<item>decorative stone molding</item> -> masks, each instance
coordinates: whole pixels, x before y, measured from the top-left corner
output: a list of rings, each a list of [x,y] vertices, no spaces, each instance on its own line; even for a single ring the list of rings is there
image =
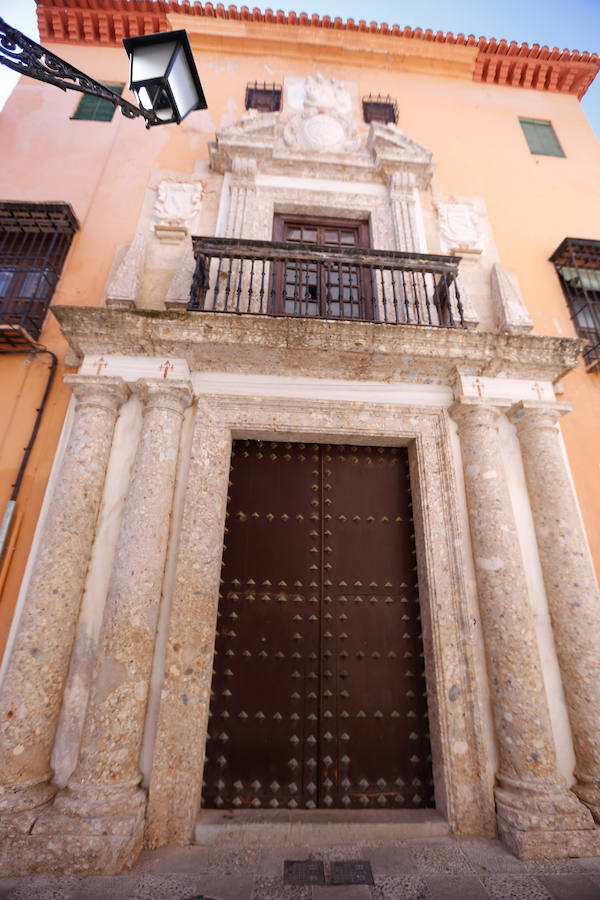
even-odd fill
[[[411,173],[414,177],[418,189],[425,189],[429,186],[435,167],[432,162],[432,152],[425,147],[406,135],[396,125],[371,122],[367,143],[367,149],[372,153],[375,169],[389,176],[396,171]]]
[[[157,187],[157,194],[153,211],[153,222],[155,234],[161,239],[182,239],[190,232],[194,230],[194,223],[199,213],[205,190],[205,183],[197,178],[192,180],[181,178],[176,180],[162,180]]]
[[[141,233],[137,233],[127,249],[123,258],[109,279],[106,290],[106,306],[123,309],[131,309],[135,308],[140,289],[143,273],[145,254],[145,236]]]
[[[490,278],[491,286],[491,294],[498,330],[514,334],[526,334],[533,330],[534,325],[528,313],[522,298],[506,271],[498,262],[492,266]]]
[[[187,487],[164,671],[155,753],[149,793],[146,841],[151,846],[189,841],[199,804],[209,703],[231,438],[247,434],[267,440],[306,440],[339,443],[370,442],[374,433],[385,443],[409,446],[417,540],[417,550],[437,807],[458,833],[493,832],[493,809],[474,668],[473,631],[464,625],[471,620],[464,578],[463,551],[448,417],[440,407],[394,406],[385,403],[258,396],[209,394],[199,397]]]
[[[283,376],[304,375],[357,380],[452,384],[457,366],[474,375],[555,382],[578,364],[580,341],[573,338],[483,333],[457,328],[376,324],[347,321],[322,321],[281,317],[220,315],[208,312],[162,313],[140,310],[128,311],[86,307],[55,305],[51,310],[60,323],[64,335],[79,357],[107,354],[156,355],[185,359],[191,370],[269,373],[276,371]]]
[[[469,254],[480,255],[484,249],[482,232],[479,213],[472,204],[452,200],[449,202],[437,204],[437,212],[440,237],[441,252],[453,255]]]
[[[316,151],[350,153],[357,151],[360,146],[360,138],[356,122],[350,114],[352,107],[350,95],[343,85],[333,79],[326,79],[318,72],[315,76],[308,76],[304,83],[304,101],[302,111],[292,116],[283,128],[283,139],[285,144],[291,151],[312,153]]]

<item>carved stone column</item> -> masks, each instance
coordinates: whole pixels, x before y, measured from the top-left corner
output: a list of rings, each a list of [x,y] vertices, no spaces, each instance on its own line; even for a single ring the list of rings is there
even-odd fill
[[[453,406],[450,412],[458,424],[462,450],[466,492],[481,618],[483,626],[499,755],[499,768],[495,791],[499,832],[510,848],[524,858],[553,857],[594,854],[600,850],[600,831],[595,828],[592,817],[567,788],[558,768],[533,618],[513,513],[502,464],[497,426],[498,409],[479,401],[462,400]]]
[[[414,174],[407,171],[397,171],[390,175],[388,188],[393,221],[396,249],[403,252],[423,252],[425,248],[421,246],[417,225],[415,197],[416,181]]]
[[[574,792],[590,809],[596,821],[600,823],[600,597],[556,425],[561,416],[571,408],[568,404],[555,405],[520,401],[509,413],[518,433],[534,522],[540,560],[572,731],[576,760]]]
[[[232,165],[230,191],[230,202],[225,236],[230,238],[254,237],[254,218],[256,195],[256,188],[257,160],[252,157],[233,156]]]
[[[139,762],[169,530],[183,413],[192,400],[188,383],[140,379],[135,387],[144,404],[142,429],[129,486],[110,582],[78,764],[65,790],[58,795],[50,813],[39,819],[33,835],[51,831],[55,843],[62,843],[60,859],[72,871],[118,871],[131,865],[141,846],[146,792],[139,787],[141,776]]]
[[[115,423],[119,409],[130,392],[120,378],[68,375],[64,378],[77,400],[72,428],[45,522],[15,641],[3,682],[0,698],[0,829],[28,832],[44,804],[54,795],[56,789],[51,784],[50,760],[100,505]]]
[[[167,843],[187,844],[190,840],[200,801],[212,676],[212,668],[231,451],[230,429],[213,423],[208,412],[199,408],[196,416],[174,593],[172,605],[159,717],[149,794],[146,836],[147,844],[157,847]]]

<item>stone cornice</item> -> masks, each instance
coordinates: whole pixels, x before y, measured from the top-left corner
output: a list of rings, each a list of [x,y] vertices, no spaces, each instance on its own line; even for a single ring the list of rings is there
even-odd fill
[[[104,307],[54,306],[52,310],[76,358],[96,354],[175,357],[185,359],[192,371],[219,371],[288,376],[305,376],[370,381],[452,384],[457,367],[474,375],[550,381],[555,382],[577,365],[581,344],[578,339],[539,336],[483,333],[458,329],[258,316],[242,316],[210,313],[112,309]]]
[[[252,10],[245,6],[202,3],[191,5],[185,0],[146,0],[132,4],[126,0],[79,0],[75,8],[71,0],[36,0],[41,42],[86,44],[116,46],[125,37],[184,27],[190,32],[197,46],[199,41],[216,42],[221,50],[223,40],[244,41],[244,53],[262,53],[268,45],[287,44],[287,52],[306,53],[307,44],[320,44],[320,55],[330,47],[338,56],[341,52],[347,62],[354,52],[362,55],[363,66],[365,52],[371,52],[370,65],[377,65],[376,59],[408,69],[444,72],[491,84],[574,94],[581,100],[600,68],[599,54],[500,40],[414,28],[326,16]]]

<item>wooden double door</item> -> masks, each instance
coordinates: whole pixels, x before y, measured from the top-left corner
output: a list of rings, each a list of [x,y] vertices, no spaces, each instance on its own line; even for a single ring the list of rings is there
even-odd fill
[[[403,448],[329,445],[238,440],[233,447],[202,804],[209,808],[421,808],[434,806],[428,721],[407,451]]]

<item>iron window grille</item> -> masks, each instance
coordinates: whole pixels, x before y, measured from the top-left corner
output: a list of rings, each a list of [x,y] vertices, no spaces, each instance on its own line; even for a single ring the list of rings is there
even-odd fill
[[[261,112],[278,112],[281,108],[282,87],[278,84],[271,84],[254,82],[247,85],[246,92],[245,109],[255,109]]]
[[[17,348],[37,340],[74,234],[79,227],[71,206],[65,203],[34,203],[0,202],[0,347],[4,349]]]
[[[375,97],[370,94],[368,97],[364,97],[362,101],[363,111],[363,116],[365,123],[378,122],[385,124],[391,123],[396,124],[398,120],[398,109],[396,100],[389,95],[385,96],[379,94]]]
[[[600,241],[566,237],[550,258],[556,269],[570,312],[577,333],[585,342],[583,353],[585,363],[588,371],[600,371]]]
[[[565,157],[565,154],[561,146],[550,122],[525,118],[518,118],[531,153],[535,155],[545,155],[559,157]]]
[[[116,108],[113,103],[100,97],[89,95],[83,95],[78,104],[73,115],[71,117],[72,120],[82,120],[108,122],[112,121]],[[109,84],[104,85],[109,89],[116,93],[120,96],[124,88],[124,84]]]

